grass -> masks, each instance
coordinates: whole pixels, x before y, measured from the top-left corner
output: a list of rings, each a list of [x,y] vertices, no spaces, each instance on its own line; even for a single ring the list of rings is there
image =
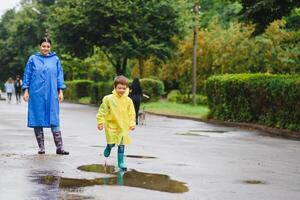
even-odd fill
[[[83,97],[81,98],[77,101],[81,104],[89,105],[91,100],[91,97]]]
[[[187,117],[197,118],[202,119],[206,119],[208,114],[209,114],[209,110],[208,106],[202,105],[193,106],[189,104],[181,104],[168,102],[164,101],[159,101],[161,102],[154,102],[142,104],[141,108],[146,110],[144,111],[152,112],[158,114],[163,114],[176,116]]]

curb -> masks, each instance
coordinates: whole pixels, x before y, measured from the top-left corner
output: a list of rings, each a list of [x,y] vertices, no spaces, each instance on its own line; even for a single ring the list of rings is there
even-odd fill
[[[203,122],[230,127],[237,127],[245,129],[254,130],[259,130],[261,134],[273,137],[277,137],[294,140],[299,140],[300,142],[300,132],[292,131],[284,129],[273,128],[258,124],[247,123],[241,122],[232,122],[217,120],[213,119],[209,119],[192,117],[180,116],[165,114],[158,113],[146,111],[146,113],[148,113],[154,115],[163,116],[173,118],[182,119],[186,119]]]

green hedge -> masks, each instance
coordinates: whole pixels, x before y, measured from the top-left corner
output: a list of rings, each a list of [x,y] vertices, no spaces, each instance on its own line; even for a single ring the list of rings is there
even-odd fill
[[[167,98],[167,99],[170,103],[171,102],[186,104],[192,104],[192,95],[182,94],[181,94],[179,90],[172,90],[168,93]],[[207,97],[203,95],[196,95],[196,104],[199,105],[207,105]]]
[[[251,122],[264,124],[273,127],[281,128],[300,131],[300,75],[282,75],[260,74],[234,74],[230,75],[216,76],[209,78],[206,82],[206,90],[208,98],[208,103],[212,117],[217,119],[241,122]]]
[[[164,85],[162,81],[148,78],[144,78],[146,79],[140,79],[141,86],[144,94],[149,95],[151,99],[149,100],[153,101],[158,100],[164,93]]]
[[[91,103],[93,104],[100,105],[101,101],[102,103],[102,98],[106,95],[111,94],[113,89],[113,82],[99,82],[97,83],[93,83],[91,87]]]
[[[111,94],[111,93],[113,89],[113,83],[112,81],[104,82],[98,82],[96,83],[92,81],[88,80],[77,80],[73,81],[66,81],[65,83],[67,87],[67,88],[64,95],[66,100],[68,100],[78,102],[80,98],[87,97],[91,97],[91,101],[90,103],[98,105],[101,103],[102,98],[106,95]],[[141,79],[140,82],[144,93],[150,96],[152,101],[155,100],[159,99],[159,97],[163,94],[164,90],[164,86],[162,81],[151,79]]]
[[[85,97],[87,97],[91,95],[91,86],[93,82],[94,81],[86,80],[76,80],[74,81],[65,81],[65,83],[67,87],[65,91],[64,92],[64,98],[67,100],[71,101],[75,101],[77,102],[80,98]]]

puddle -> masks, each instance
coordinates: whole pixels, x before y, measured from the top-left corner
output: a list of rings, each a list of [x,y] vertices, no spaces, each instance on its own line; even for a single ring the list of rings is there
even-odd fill
[[[8,153],[6,154],[0,154],[0,157],[13,157],[18,155],[14,153]]]
[[[161,174],[156,174],[141,172],[134,170],[124,172],[122,171],[116,172],[115,166],[93,165],[79,166],[78,169],[83,171],[100,173],[109,174],[113,177],[109,177],[90,179],[77,179],[55,176],[51,175],[45,176],[40,177],[41,181],[40,182],[47,185],[57,184],[59,188],[66,190],[67,189],[72,189],[97,185],[124,186],[139,188],[164,192],[173,193],[183,193],[188,191],[188,186],[187,188],[186,183],[174,180],[172,180],[169,176]],[[59,181],[59,183],[56,182]]]
[[[226,137],[233,136],[232,134],[228,133],[228,131],[211,130],[189,130],[189,132],[183,133],[176,133],[176,135],[190,136],[194,136],[211,137]]]
[[[243,180],[242,182],[245,184],[255,185],[256,184],[268,184],[266,182],[258,180]]]
[[[147,156],[133,155],[125,155],[125,157],[131,158],[144,159],[155,159],[158,157]]]
[[[229,131],[214,130],[189,130],[189,132],[198,132],[213,133],[225,133]]]
[[[193,133],[187,132],[189,133],[176,133],[176,135],[190,136],[196,136],[209,137],[208,135],[204,135],[197,133]]]
[[[99,148],[97,147],[105,148],[107,146],[96,145],[92,145],[89,147],[96,147]]]

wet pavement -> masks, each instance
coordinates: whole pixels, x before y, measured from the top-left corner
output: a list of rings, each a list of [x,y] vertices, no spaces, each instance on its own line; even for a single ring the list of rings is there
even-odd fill
[[[45,129],[45,137],[46,155],[37,155],[37,146],[33,131],[26,127],[26,117],[27,103],[19,105],[14,103],[8,104],[4,101],[0,101],[0,200],[41,200],[64,199],[76,200],[93,199],[106,200],[122,199],[139,200],[228,200],[250,200],[265,199],[280,200],[284,199],[295,200],[299,199],[300,193],[300,141],[296,141],[265,136],[259,132],[218,126],[190,120],[175,119],[151,115],[146,116],[146,125],[140,126],[132,133],[133,143],[125,148],[125,160],[128,168],[127,172],[119,172],[116,166],[116,147],[112,152],[111,157],[106,160],[102,154],[105,146],[105,134],[96,130],[95,116],[97,111],[96,107],[67,103],[61,104],[61,127],[66,151],[71,151],[69,156],[56,155],[53,139],[49,129]]]

